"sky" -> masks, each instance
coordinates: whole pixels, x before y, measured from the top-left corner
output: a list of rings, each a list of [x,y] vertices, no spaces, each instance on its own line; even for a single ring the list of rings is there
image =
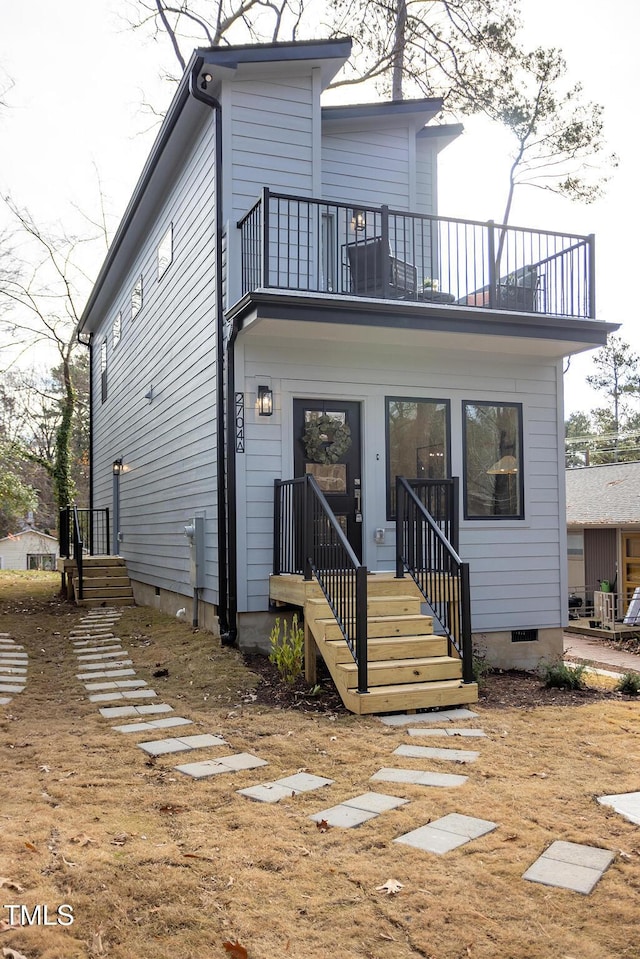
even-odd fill
[[[0,91],[12,80],[0,118],[0,193],[9,194],[40,223],[62,223],[71,233],[87,227],[77,210],[98,217],[100,188],[111,213],[110,226],[114,229],[134,187],[157,130],[157,120],[144,104],[165,110],[172,92],[161,76],[163,69],[176,72],[174,57],[164,37],[153,43],[126,25],[126,0],[31,0],[27,3],[0,0]],[[601,0],[521,0],[527,44],[561,47],[569,64],[568,80],[583,83],[586,97],[604,104],[607,140],[621,161],[604,199],[586,207],[534,189],[522,189],[517,196],[510,222],[514,225],[596,236],[598,319],[623,324],[619,333],[640,355],[640,329],[630,279],[639,270],[634,230],[640,214],[635,114],[639,75],[636,46],[640,30],[640,4],[635,0],[609,0],[605,14]],[[439,212],[444,216],[500,220],[506,191],[509,156],[507,139],[474,119],[465,119],[465,133],[441,154],[439,177]],[[585,376],[592,370],[589,355],[573,357],[565,381],[566,414],[600,405],[602,401],[585,386]]]

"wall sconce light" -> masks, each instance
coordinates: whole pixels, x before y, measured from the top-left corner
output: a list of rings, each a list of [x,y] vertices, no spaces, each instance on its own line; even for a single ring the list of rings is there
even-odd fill
[[[366,229],[366,221],[365,212],[362,210],[355,209],[352,211],[351,228],[354,232],[361,232]]]
[[[123,460],[124,459],[120,458],[113,461],[112,470],[114,476],[118,476],[124,472]]]
[[[273,393],[271,387],[264,385],[258,385],[258,414],[261,416],[271,416],[273,413]]]
[[[202,77],[200,85],[201,89],[206,90],[207,86],[212,80],[212,76],[206,72]]]

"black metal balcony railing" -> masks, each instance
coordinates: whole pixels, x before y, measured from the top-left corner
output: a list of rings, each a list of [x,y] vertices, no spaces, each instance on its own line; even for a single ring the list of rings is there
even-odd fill
[[[399,299],[426,304],[451,305],[582,318],[595,318],[595,291],[594,238],[496,224],[396,211],[383,207],[338,203],[277,193],[265,189],[256,205],[237,223],[241,231],[243,295],[260,288]]]

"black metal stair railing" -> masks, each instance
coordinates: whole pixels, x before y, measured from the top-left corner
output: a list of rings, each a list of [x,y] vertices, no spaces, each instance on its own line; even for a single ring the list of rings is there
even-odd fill
[[[72,517],[73,533],[72,537],[73,543],[73,554],[76,566],[78,581],[78,587],[77,600],[83,600],[83,559],[84,547],[80,525],[79,512],[75,505],[72,509]]]
[[[473,682],[469,569],[469,564],[463,562],[413,488],[413,482],[403,477],[396,478],[396,577],[403,578],[406,571],[415,582],[447,637],[450,654],[456,650],[462,661],[463,679],[465,683]]]
[[[359,561],[314,477],[309,475],[288,481],[275,480],[274,501],[274,574],[295,573],[303,575],[306,580],[316,579],[328,603],[357,666],[358,676],[358,693],[368,693],[367,614],[367,592],[366,569]]]
[[[110,531],[109,508],[93,510],[72,505],[61,509],[59,520],[59,535],[60,555],[65,558],[73,557],[74,529],[74,523],[77,522],[80,538],[83,544],[84,553],[91,555],[110,555]]]

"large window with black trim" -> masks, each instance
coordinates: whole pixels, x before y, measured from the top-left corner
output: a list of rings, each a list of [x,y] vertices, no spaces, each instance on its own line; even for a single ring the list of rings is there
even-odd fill
[[[103,404],[106,401],[107,397],[107,359],[108,353],[107,342],[107,338],[105,337],[102,342],[100,348],[100,365],[101,387],[101,398]]]
[[[397,476],[404,476],[410,479],[442,479],[449,476],[450,449],[450,409],[448,400],[399,397],[386,397],[387,488],[387,519],[395,519],[395,489]]]
[[[524,519],[524,513],[522,445],[522,405],[467,401],[463,403],[464,481],[464,519]]]

